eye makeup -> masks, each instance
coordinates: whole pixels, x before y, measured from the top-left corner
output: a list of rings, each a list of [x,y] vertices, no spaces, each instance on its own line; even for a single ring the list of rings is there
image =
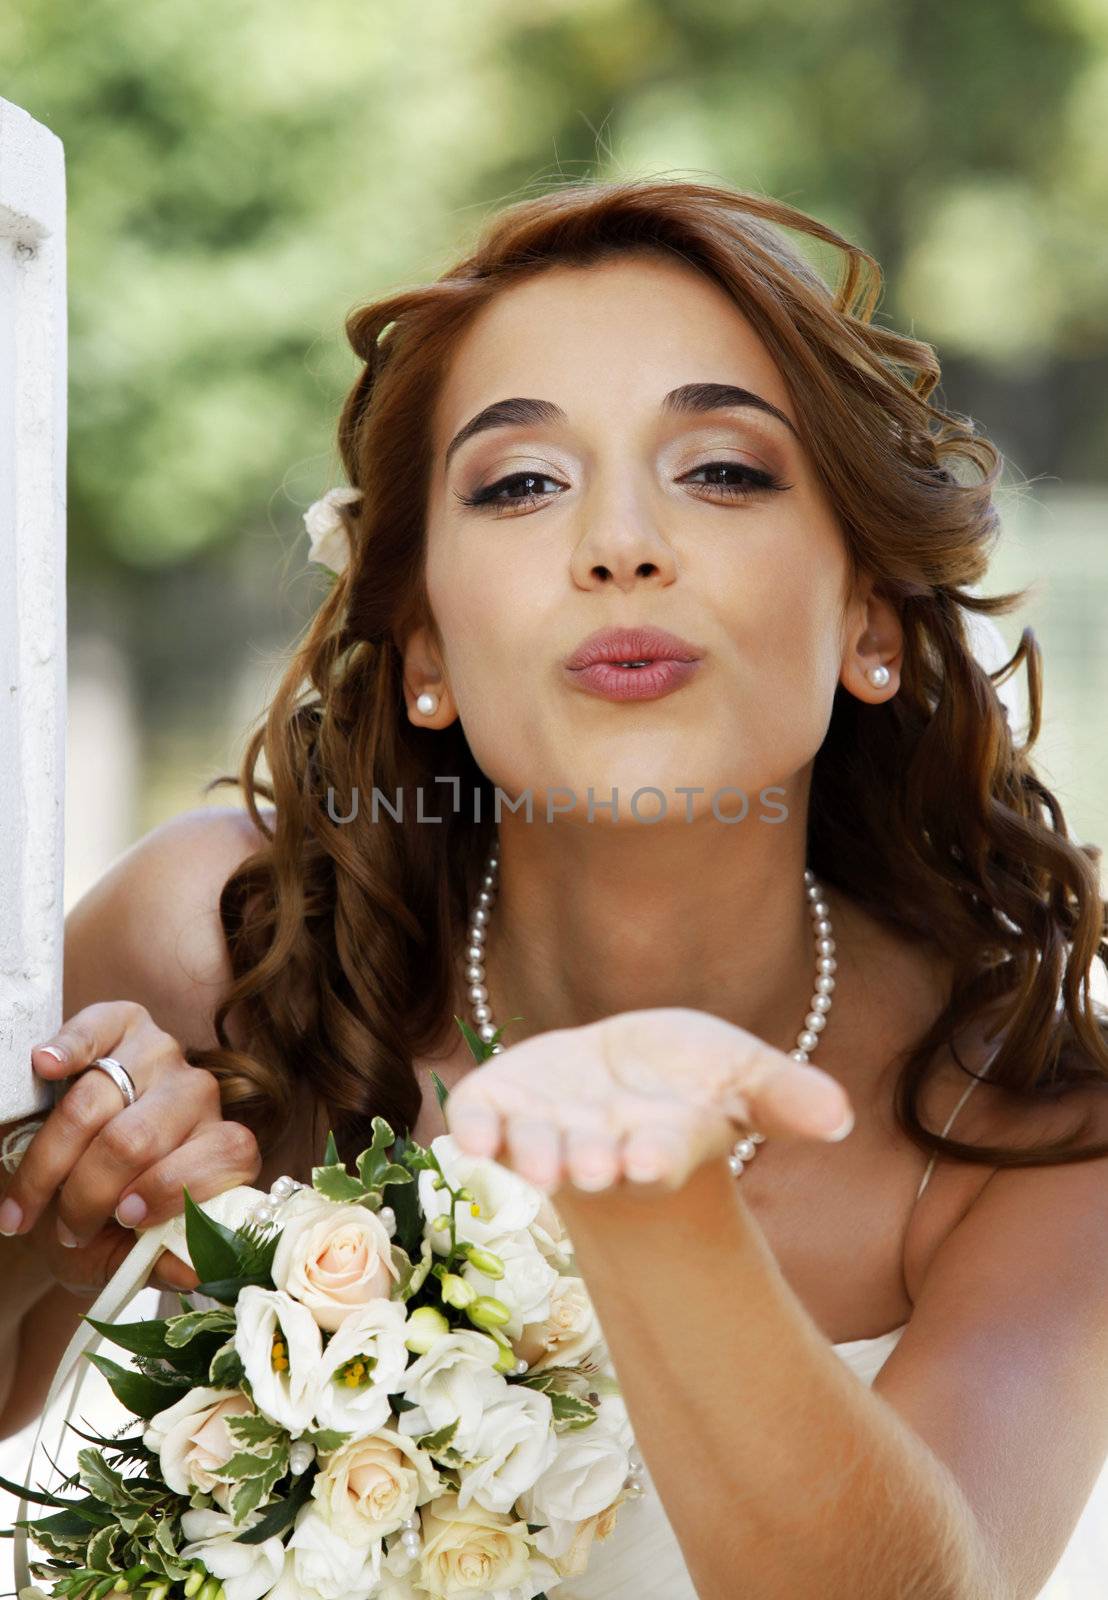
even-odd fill
[[[770,472],[739,462],[721,459],[709,461],[684,473],[676,481],[689,484],[696,498],[709,498],[720,494],[724,501],[736,502],[749,500],[763,493],[783,492],[792,487]],[[456,500],[467,509],[484,510],[493,509],[496,515],[514,515],[517,509],[530,509],[558,496],[529,490],[518,497],[509,492],[516,485],[538,482],[556,484],[561,482],[548,473],[532,469],[525,469],[504,476],[470,494],[454,491]],[[701,473],[731,473],[731,481],[696,484],[688,481]]]

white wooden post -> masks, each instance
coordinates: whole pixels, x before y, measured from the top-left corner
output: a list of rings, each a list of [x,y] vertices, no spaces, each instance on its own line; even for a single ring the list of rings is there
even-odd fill
[[[51,1105],[50,1086],[32,1076],[29,1047],[52,1032],[62,1021],[63,882],[66,650],[65,611],[65,482],[67,401],[65,210],[64,151],[59,137],[15,105],[0,98],[0,1123]]]

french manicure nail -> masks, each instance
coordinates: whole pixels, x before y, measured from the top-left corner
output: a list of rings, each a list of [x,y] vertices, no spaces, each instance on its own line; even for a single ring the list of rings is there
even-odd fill
[[[62,1221],[58,1218],[57,1227],[57,1233],[61,1244],[65,1247],[70,1248],[79,1247],[80,1241]]]
[[[116,1208],[115,1215],[118,1222],[124,1227],[133,1227],[140,1223],[147,1214],[147,1206],[140,1195],[134,1193],[125,1197]]]
[[[23,1220],[23,1212],[17,1202],[9,1197],[0,1204],[0,1232],[6,1236],[13,1236],[19,1229]]]
[[[65,1064],[68,1058],[67,1053],[64,1049],[48,1045],[40,1048],[39,1053],[47,1054],[53,1057],[61,1064]]]

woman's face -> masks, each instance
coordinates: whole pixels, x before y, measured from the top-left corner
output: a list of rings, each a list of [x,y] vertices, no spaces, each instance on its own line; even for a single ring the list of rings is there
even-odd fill
[[[436,714],[413,714],[422,726],[444,726],[458,716],[480,769],[509,795],[532,791],[539,821],[548,790],[572,790],[578,815],[618,794],[621,822],[637,789],[662,789],[670,818],[708,813],[713,793],[728,786],[744,791],[756,816],[762,787],[789,784],[818,751],[828,724],[837,681],[866,690],[855,646],[868,621],[864,599],[843,615],[849,571],[843,538],[796,433],[796,414],[781,372],[748,322],[724,292],[691,267],[638,256],[586,268],[557,267],[501,294],[471,324],[452,362],[435,411],[427,535],[427,590],[443,649],[420,629],[404,650],[410,708],[425,685],[440,696]],[[588,691],[563,663],[584,638],[600,628],[645,624],[668,630],[700,648],[700,664],[680,687],[654,698],[612,700]],[[689,385],[734,385],[766,403],[696,409],[665,398]],[[478,414],[499,401],[541,401],[541,417],[473,430],[447,454],[451,443]],[[640,815],[655,816],[658,797],[642,797]],[[719,801],[725,816],[741,809],[737,795]],[[492,490],[485,505],[463,502]]]

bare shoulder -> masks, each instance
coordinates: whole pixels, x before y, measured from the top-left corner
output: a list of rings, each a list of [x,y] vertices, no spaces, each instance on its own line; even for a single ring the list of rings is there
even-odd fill
[[[1040,1166],[995,1168],[927,1263],[906,1332],[873,1385],[953,1474],[975,1515],[1011,1594],[1036,1595],[1058,1561],[1102,1469],[1108,1452],[1108,1321],[1104,1317],[1108,1280],[1108,1157]],[[1036,1144],[1081,1130],[1080,1144],[1095,1149],[1108,1141],[1108,1085],[1078,1086],[1023,1121],[1016,1144]],[[984,1116],[986,1137],[1000,1131],[997,1110]]]
[[[984,1075],[976,1082],[950,1063],[928,1084],[922,1101],[925,1123],[938,1133],[958,1107],[949,1137],[976,1147],[1015,1151],[1073,1139],[1082,1147],[1108,1143],[1108,1079],[1074,1086],[1052,1097],[1028,1101]],[[971,1214],[980,1215],[978,1203],[1002,1190],[1041,1198],[1050,1190],[1052,1173],[1064,1192],[1080,1190],[1085,1183],[1104,1184],[1105,1161],[1007,1167],[986,1160],[969,1162],[938,1156],[925,1192],[913,1208],[904,1249],[904,1278],[911,1301],[916,1303],[930,1270],[946,1242]],[[975,1074],[980,1072],[990,1052],[982,1048],[965,1061]]]
[[[184,1047],[211,1047],[217,1043],[211,1020],[214,1008],[232,976],[218,908],[222,889],[235,868],[267,842],[245,809],[213,805],[181,813],[156,826],[127,849],[72,908],[65,919],[64,1012],[66,1017],[97,1001],[128,998],[144,1005],[156,1022]],[[274,813],[261,812],[267,825]]]

